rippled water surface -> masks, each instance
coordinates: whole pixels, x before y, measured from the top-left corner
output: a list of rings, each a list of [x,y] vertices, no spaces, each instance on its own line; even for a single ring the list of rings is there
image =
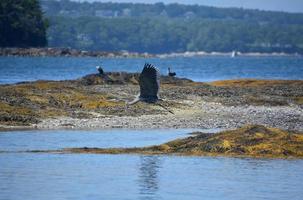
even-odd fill
[[[147,59],[139,58],[91,58],[55,57],[0,57],[0,84],[20,82],[22,81],[45,80],[61,80],[78,78],[88,74],[96,72],[95,65],[102,65],[106,71],[117,71],[140,72],[145,62],[149,62],[157,66],[163,75],[167,73],[167,67],[171,67],[176,72],[179,77],[184,77],[198,81],[209,81],[227,79],[249,78],[268,79],[303,79],[303,57],[238,57],[234,58],[226,57],[216,57],[168,58],[164,59],[154,58]]]
[[[200,199],[268,199],[278,200],[287,199],[298,200],[302,199],[303,177],[302,167],[303,162],[298,160],[266,160],[219,158],[197,157],[155,156],[123,155],[96,155],[36,154],[10,154],[0,154],[0,161],[1,165],[0,172],[0,199],[7,200],[40,199],[48,200],[59,199],[177,199],[187,199],[191,200]]]
[[[17,150],[36,149],[55,149],[67,147],[79,147],[83,146],[96,147],[107,147],[140,146],[162,143],[175,138],[185,137],[190,130],[180,130],[128,130],[88,131],[44,131],[4,132],[0,133],[0,150],[11,151],[7,153],[0,153],[0,200],[8,200],[41,199],[45,200],[68,199],[104,199],[108,200],[117,199],[180,199],[185,200],[216,199],[229,200],[242,199],[268,199],[279,200],[287,199],[302,200],[303,176],[303,160],[242,159],[230,158],[195,157],[173,156],[114,155],[78,154],[17,153]]]

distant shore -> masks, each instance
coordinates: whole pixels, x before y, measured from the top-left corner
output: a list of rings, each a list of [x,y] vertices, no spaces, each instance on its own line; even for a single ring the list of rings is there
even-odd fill
[[[141,57],[143,58],[154,57],[154,55],[146,53],[135,53],[124,51],[117,52],[95,51],[86,51],[67,48],[0,48],[0,56],[26,56],[41,57],[45,56],[62,57],[107,57],[111,58],[120,57],[125,57],[129,58],[134,57]]]
[[[66,48],[0,48],[0,56],[24,56],[41,57],[45,56],[60,57],[92,57],[125,58],[162,58],[185,57],[195,57],[212,56],[241,57],[239,56],[262,57],[273,57],[277,56],[279,57],[283,56],[287,57],[294,56],[303,56],[297,53],[292,54],[280,52],[263,53],[257,52],[248,52],[244,53],[240,52],[206,52],[202,51],[192,52],[170,53],[158,54],[142,53],[123,51],[112,52],[104,51],[88,51]]]

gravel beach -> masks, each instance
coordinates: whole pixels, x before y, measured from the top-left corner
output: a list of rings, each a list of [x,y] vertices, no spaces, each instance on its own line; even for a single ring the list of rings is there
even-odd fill
[[[166,113],[168,114],[147,115],[135,116],[109,116],[96,114],[96,116],[89,119],[80,119],[68,117],[60,117],[53,119],[45,119],[34,127],[41,129],[59,129],[63,128],[86,129],[127,128],[141,129],[150,128],[190,128],[213,129],[213,128],[228,129],[237,128],[247,124],[257,124],[291,130],[303,131],[303,112],[301,108],[297,106],[278,106],[274,107],[260,106],[229,106],[231,107],[224,106],[218,103],[200,102],[199,106],[195,105],[195,109],[183,111],[181,110],[174,110],[174,114]]]

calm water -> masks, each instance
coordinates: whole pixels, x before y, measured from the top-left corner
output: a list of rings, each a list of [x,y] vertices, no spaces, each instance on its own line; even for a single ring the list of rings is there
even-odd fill
[[[45,80],[61,80],[78,78],[88,74],[96,72],[95,66],[102,64],[106,71],[117,71],[140,72],[145,62],[149,62],[157,66],[163,75],[167,73],[167,67],[171,67],[176,72],[179,77],[184,77],[199,81],[209,81],[227,79],[249,78],[268,79],[303,79],[303,57],[239,57],[235,58],[225,57],[215,57],[171,58],[161,59],[157,58],[147,59],[140,58],[134,59],[118,58],[83,58],[61,57],[57,58],[53,57],[0,57],[0,84],[20,82],[22,81]]]
[[[109,200],[132,199],[156,199],[180,199],[184,200],[217,199],[223,200],[248,199],[267,199],[280,200],[284,199],[301,200],[303,184],[303,160],[240,159],[230,158],[163,156],[121,155],[73,154],[37,154],[13,152],[9,153],[0,153],[0,200],[6,200],[41,199],[45,200],[78,199],[104,199]],[[122,130],[113,130],[109,131],[32,131],[0,133],[0,149],[14,151],[28,149],[60,148],[72,146],[95,146],[102,147],[125,146],[140,146],[161,143],[179,137],[184,137],[189,130]]]
[[[105,148],[116,147],[140,147],[165,143],[165,142],[179,138],[188,137],[190,133],[198,129],[158,129],[139,130],[117,129],[110,129],[106,130],[59,130],[39,131],[35,130],[31,131],[26,131],[0,132],[0,151],[13,151],[36,150],[45,150],[66,148],[73,147],[101,147]],[[220,129],[211,129],[204,131],[208,132],[215,132]],[[203,129],[199,129],[199,130],[203,131]]]

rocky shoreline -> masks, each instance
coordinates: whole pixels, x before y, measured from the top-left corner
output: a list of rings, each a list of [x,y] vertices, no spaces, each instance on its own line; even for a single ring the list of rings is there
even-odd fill
[[[21,128],[50,129],[64,129],[69,128],[76,129],[131,128],[198,128],[205,129],[212,128],[227,129],[238,128],[248,124],[257,124],[289,130],[303,131],[303,81],[238,80],[222,81],[210,83],[200,83],[189,80],[162,76],[160,96],[165,100],[159,102],[161,106],[154,104],[140,103],[128,106],[125,102],[133,100],[139,91],[138,79],[139,73],[110,72],[104,75],[92,74],[76,80],[68,81],[42,81],[28,82],[9,85],[0,85],[0,126],[2,130]]]
[[[0,56],[26,56],[41,57],[45,56],[58,57],[66,56],[64,57],[97,57],[120,58],[151,58],[155,57],[160,58],[186,57],[212,56],[226,56],[230,57],[234,52],[206,52],[202,51],[194,52],[170,53],[162,54],[158,54],[142,53],[123,51],[116,52],[98,51],[86,51],[74,49],[66,48],[56,48],[0,48]],[[268,53],[252,52],[243,53],[239,52],[236,52],[236,56],[258,57],[291,56],[303,56],[299,54],[280,53],[276,52]]]
[[[56,57],[60,57],[64,56],[65,57],[106,57],[113,58],[128,57],[126,58],[139,57],[146,58],[153,57],[153,55],[146,53],[134,53],[125,51],[117,52],[95,51],[86,51],[67,48],[0,48],[0,56],[25,56],[40,57],[47,56]]]

